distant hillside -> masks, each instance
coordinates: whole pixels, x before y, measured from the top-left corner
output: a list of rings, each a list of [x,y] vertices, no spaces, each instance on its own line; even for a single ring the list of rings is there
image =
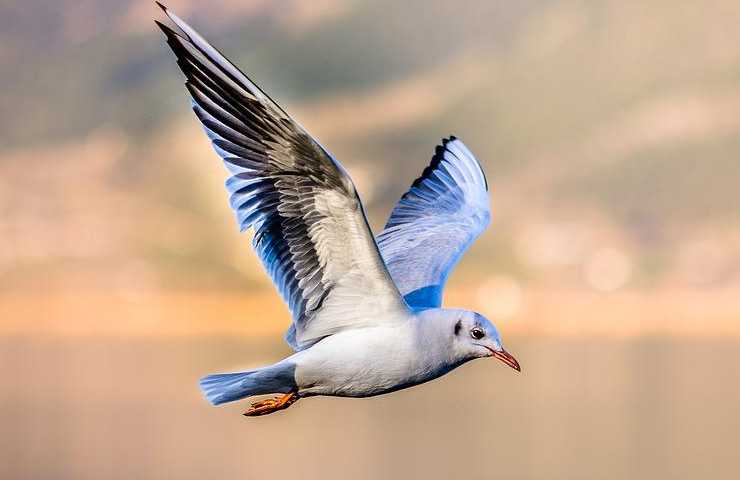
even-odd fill
[[[486,262],[464,262],[462,271],[478,276],[499,270],[521,281],[579,287],[585,283],[583,271],[602,250],[615,250],[628,259],[631,282],[725,284],[740,279],[737,251],[740,171],[740,9],[738,2],[695,2],[541,1],[411,2],[294,1],[281,5],[256,0],[206,5],[176,0],[169,5],[241,66],[327,145],[350,169],[377,225],[427,161],[440,137],[453,133],[463,138],[484,164],[493,190],[495,225],[470,254]],[[52,288],[73,284],[93,287],[137,284],[143,288],[242,287],[251,282],[265,282],[260,268],[236,232],[221,191],[222,170],[190,114],[182,80],[151,19],[162,17],[155,5],[129,1],[3,3],[0,7],[0,226],[0,289],[33,286],[42,278]]]

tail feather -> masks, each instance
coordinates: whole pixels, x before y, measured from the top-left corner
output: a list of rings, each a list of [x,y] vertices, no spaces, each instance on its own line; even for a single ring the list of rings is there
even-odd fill
[[[214,374],[202,378],[199,383],[206,398],[211,404],[217,405],[242,399],[246,397],[271,393],[285,393],[297,391],[294,372],[296,366],[290,362],[281,362],[277,364],[255,370],[234,373]]]
[[[239,400],[248,396],[253,395],[253,382],[249,382],[249,378],[256,371],[248,371],[246,372],[208,375],[200,380],[199,384],[204,395],[209,402],[214,405],[218,405],[229,402]]]

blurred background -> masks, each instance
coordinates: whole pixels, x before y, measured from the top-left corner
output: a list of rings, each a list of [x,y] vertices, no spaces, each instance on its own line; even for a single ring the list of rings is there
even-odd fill
[[[168,5],[249,73],[343,162],[356,182],[377,233],[396,200],[429,161],[435,145],[449,133],[461,137],[484,165],[492,191],[493,224],[465,257],[449,281],[444,304],[477,309],[497,323],[524,370],[519,376],[499,363],[476,361],[428,385],[368,400],[307,399],[283,413],[257,419],[241,418],[245,403],[214,409],[200,397],[196,380],[204,374],[270,363],[290,353],[282,338],[290,317],[249,246],[249,235],[238,235],[223,186],[225,172],[191,113],[180,73],[152,20],[164,17],[152,2],[131,0],[0,1],[0,302],[0,479],[398,478],[613,479],[738,478],[736,433],[740,428],[740,102],[740,5],[737,1],[599,0],[438,1],[248,0],[209,2],[173,0]]]

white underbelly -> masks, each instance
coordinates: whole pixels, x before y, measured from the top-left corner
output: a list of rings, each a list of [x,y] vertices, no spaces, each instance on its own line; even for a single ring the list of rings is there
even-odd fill
[[[406,323],[398,325],[375,327],[345,331],[328,337],[312,347],[293,356],[296,363],[295,378],[301,395],[327,395],[361,397],[376,395],[419,383],[428,380],[436,366],[431,365],[415,341],[415,336]]]

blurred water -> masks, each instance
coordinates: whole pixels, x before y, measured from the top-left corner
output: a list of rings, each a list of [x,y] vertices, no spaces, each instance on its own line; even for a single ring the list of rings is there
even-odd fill
[[[273,362],[286,352],[282,343],[269,344],[213,338],[133,339],[7,336],[0,339],[0,368],[7,385],[0,392],[0,479],[104,479],[299,478],[469,478],[546,479],[737,478],[736,455],[740,394],[736,371],[740,353],[736,342],[705,339],[696,341],[647,338],[620,340],[513,338],[507,343],[524,365],[520,375],[493,361],[476,361],[433,383],[374,399],[309,398],[283,412],[262,418],[242,418],[243,403],[213,409],[200,398],[196,384],[200,375],[253,362]]]

